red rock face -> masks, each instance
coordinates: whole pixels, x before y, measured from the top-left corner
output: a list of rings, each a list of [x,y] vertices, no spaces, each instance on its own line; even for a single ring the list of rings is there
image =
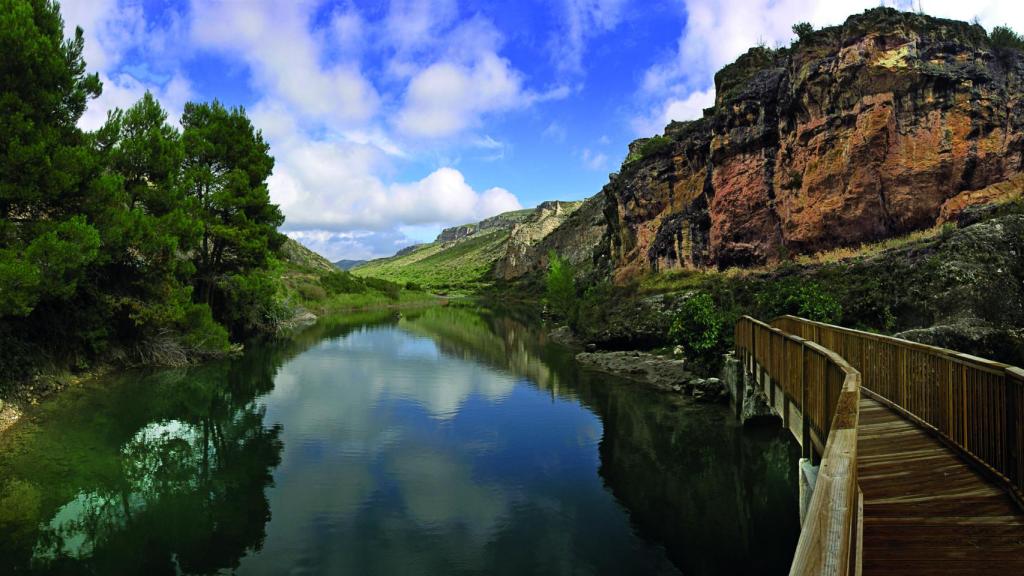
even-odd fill
[[[1024,144],[1024,105],[1021,101],[1024,54],[995,50],[980,27],[881,8],[851,18],[842,26],[821,30],[784,53],[755,49],[716,75],[718,98],[715,108],[699,122],[671,124],[665,133],[673,144],[661,153],[625,163],[621,175],[603,189],[610,230],[613,265],[620,280],[650,270],[771,263],[792,255],[869,242],[937,224],[943,209],[958,211],[970,203],[991,201],[992,194],[973,193],[1021,174]]]

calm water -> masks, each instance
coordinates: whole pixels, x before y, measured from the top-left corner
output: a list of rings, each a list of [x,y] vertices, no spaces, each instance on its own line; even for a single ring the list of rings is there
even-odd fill
[[[0,440],[0,573],[171,574],[175,573],[308,574],[785,574],[798,533],[795,475],[796,447],[780,432],[742,430],[723,407],[700,405],[576,368],[570,355],[519,322],[486,311],[449,307],[323,323],[288,342],[250,347],[244,358],[188,370],[135,373],[73,389],[33,410]]]

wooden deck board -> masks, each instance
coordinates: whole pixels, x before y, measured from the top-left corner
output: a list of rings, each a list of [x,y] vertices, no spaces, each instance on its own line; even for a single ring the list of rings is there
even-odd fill
[[[1006,493],[989,482],[942,444],[912,423],[870,398],[862,395],[860,402],[860,420],[858,428],[858,478],[864,499],[863,571],[865,575],[891,574],[910,575],[926,574],[955,575],[961,574],[1008,575],[1024,574],[1024,517]]]

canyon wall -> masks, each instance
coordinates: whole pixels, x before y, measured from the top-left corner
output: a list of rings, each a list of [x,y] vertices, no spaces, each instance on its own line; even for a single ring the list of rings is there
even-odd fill
[[[670,123],[663,136],[635,141],[624,164],[596,198],[606,219],[604,235],[590,243],[593,263],[607,257],[617,279],[626,279],[648,271],[771,264],[789,256],[879,240],[954,219],[965,206],[985,202],[993,185],[1019,187],[1024,147],[1024,55],[1014,49],[994,46],[981,26],[881,8],[850,17],[844,24],[807,34],[787,49],[754,48],[715,75],[716,103],[697,121]],[[537,251],[553,247],[550,240],[537,246]],[[593,237],[593,228],[576,226]]]

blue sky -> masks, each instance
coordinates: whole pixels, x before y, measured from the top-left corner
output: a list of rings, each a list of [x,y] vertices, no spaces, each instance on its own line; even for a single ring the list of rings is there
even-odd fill
[[[441,228],[554,199],[581,199],[597,193],[621,161],[631,140],[660,132],[669,119],[692,119],[713,102],[713,72],[756,43],[789,44],[793,22],[809,21],[818,26],[839,23],[848,15],[878,5],[879,1],[775,0],[726,1],[696,0],[389,0],[232,0],[66,0],[61,3],[69,34],[77,24],[86,30],[86,62],[104,79],[104,94],[90,106],[80,125],[89,130],[101,125],[109,108],[129,106],[148,89],[157,95],[175,122],[185,102],[215,99],[245,107],[270,144],[276,163],[269,190],[286,215],[284,232],[332,259],[383,257],[410,243],[431,240]],[[1024,2],[988,1],[920,1],[927,13],[969,20],[975,17],[986,27],[1007,23],[1024,31]]]

